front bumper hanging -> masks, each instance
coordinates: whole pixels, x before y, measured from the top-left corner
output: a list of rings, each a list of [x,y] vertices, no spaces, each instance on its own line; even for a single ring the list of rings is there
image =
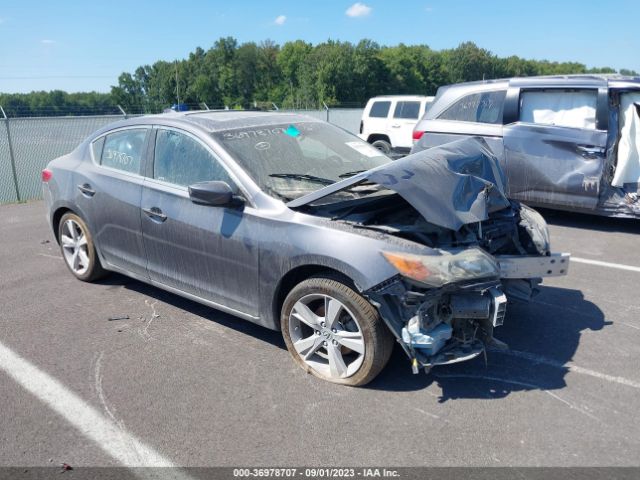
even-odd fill
[[[570,253],[552,253],[547,256],[494,256],[500,265],[500,276],[504,279],[522,279],[539,278],[566,275],[569,269],[570,257]]]

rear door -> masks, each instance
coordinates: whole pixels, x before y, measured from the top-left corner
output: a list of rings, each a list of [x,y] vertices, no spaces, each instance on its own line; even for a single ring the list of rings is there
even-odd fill
[[[506,168],[509,188],[508,193],[513,198],[538,204],[573,206],[584,208],[595,208],[598,202],[604,164],[607,135],[606,115],[607,89],[554,89],[523,89],[518,92],[517,121],[504,126],[504,141]]]
[[[148,269],[150,280],[251,316],[258,317],[258,250],[256,238],[259,230],[250,206],[229,208],[193,204],[188,193],[188,186],[201,181],[222,180],[238,191],[236,183],[209,147],[198,138],[185,131],[161,127],[154,130],[153,151],[153,166],[147,173],[142,194],[142,227],[144,246],[148,261]]]
[[[389,136],[390,134],[391,143],[394,148],[411,148],[412,144],[412,137],[413,129],[424,111],[419,100],[398,100],[395,105],[390,123]]]
[[[94,141],[91,146],[92,161],[82,163],[75,173],[76,203],[87,221],[99,251],[108,267],[114,267],[141,277],[146,277],[146,261],[143,250],[141,233],[140,206],[143,178],[141,171],[151,127],[135,126],[112,131]]]

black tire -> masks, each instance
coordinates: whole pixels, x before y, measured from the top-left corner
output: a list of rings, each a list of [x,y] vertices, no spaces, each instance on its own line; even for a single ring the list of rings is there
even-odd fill
[[[352,288],[341,277],[312,277],[303,281],[291,290],[284,301],[281,313],[281,329],[288,350],[296,363],[305,371],[317,377],[330,382],[351,386],[362,386],[370,382],[381,372],[388,362],[395,344],[394,339],[375,308]],[[326,295],[338,300],[346,307],[356,320],[363,338],[365,348],[361,365],[356,372],[347,377],[339,378],[324,375],[308,365],[294,347],[290,332],[289,317],[296,302],[304,297],[315,294]]]
[[[385,140],[380,140],[375,141],[371,143],[372,146],[376,148],[382,152],[386,155],[388,155],[391,153],[392,147],[390,143]]]
[[[63,215],[58,225],[58,238],[63,259],[70,272],[79,280],[87,282],[92,282],[106,276],[109,272],[103,268],[98,257],[90,230],[82,218],[72,212],[68,212]],[[77,225],[86,239],[86,251],[88,259],[88,265],[85,272],[80,273],[75,271],[66,259],[65,249],[62,238],[63,236],[64,226],[67,221],[72,221]]]

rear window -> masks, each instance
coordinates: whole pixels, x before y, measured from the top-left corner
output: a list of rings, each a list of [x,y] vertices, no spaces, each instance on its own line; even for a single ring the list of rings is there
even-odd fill
[[[530,123],[576,128],[595,129],[596,125],[597,91],[593,89],[583,90],[548,90],[526,91],[521,94],[520,103],[520,121]]]
[[[377,101],[372,104],[371,109],[369,113],[369,117],[380,118],[386,118],[389,112],[391,103],[390,101]]]
[[[139,174],[142,156],[147,129],[128,129],[106,135],[100,159],[101,165],[128,172]]]
[[[492,124],[502,124],[504,102],[506,91],[502,90],[500,91],[475,93],[466,96],[456,102],[446,110],[438,117],[439,119]]]
[[[416,101],[401,101],[396,103],[396,107],[394,113],[394,118],[407,119],[419,119],[420,102]]]

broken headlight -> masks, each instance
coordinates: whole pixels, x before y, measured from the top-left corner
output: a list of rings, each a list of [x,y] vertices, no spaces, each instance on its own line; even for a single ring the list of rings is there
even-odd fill
[[[521,204],[520,213],[521,220],[520,225],[525,228],[537,250],[540,255],[547,255],[550,251],[550,239],[547,224],[543,217],[536,210]]]
[[[440,287],[446,284],[459,281],[470,280],[499,276],[499,267],[495,260],[489,255],[479,248],[471,248],[456,253],[441,251],[433,255],[418,255],[401,252],[381,252],[385,258],[401,275],[432,287]]]

